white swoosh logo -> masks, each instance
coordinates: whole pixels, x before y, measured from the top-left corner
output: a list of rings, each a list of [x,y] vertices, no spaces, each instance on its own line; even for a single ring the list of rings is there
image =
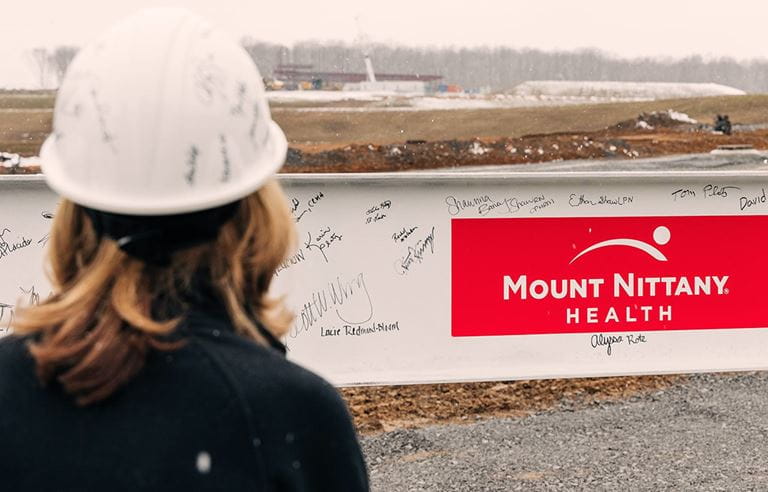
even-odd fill
[[[626,246],[641,250],[649,255],[658,261],[668,261],[664,254],[659,250],[653,246],[645,242],[633,239],[612,239],[595,244],[584,250],[574,257],[568,264],[571,264],[582,256],[592,251],[606,247],[617,246]]]

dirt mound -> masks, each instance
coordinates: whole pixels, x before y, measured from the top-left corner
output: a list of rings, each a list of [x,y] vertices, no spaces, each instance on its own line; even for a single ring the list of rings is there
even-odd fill
[[[616,130],[647,130],[676,128],[680,129],[681,127],[698,128],[698,122],[684,113],[678,112],[670,109],[666,111],[643,112],[636,118],[620,122],[610,128]]]

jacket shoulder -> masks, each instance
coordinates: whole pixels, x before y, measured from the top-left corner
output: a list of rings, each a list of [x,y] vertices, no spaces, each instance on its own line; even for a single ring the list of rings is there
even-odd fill
[[[27,346],[30,340],[28,337],[17,336],[12,334],[0,338],[0,368],[2,368],[1,374],[11,370],[15,372],[21,372],[28,369],[33,364],[33,360]]]
[[[229,338],[220,333],[218,337],[222,343],[211,344],[198,340],[242,400],[243,410],[251,425],[254,445],[270,451],[263,453],[269,469],[273,470],[277,482],[290,489],[294,487],[305,490],[344,490],[352,492],[368,490],[367,470],[347,406],[336,389],[324,379],[292,362],[277,352],[233,335]]]
[[[13,334],[0,338],[0,408],[14,408],[19,405],[23,405],[28,399],[33,398],[34,394],[41,386],[35,374],[35,364],[27,346],[30,340],[28,337],[20,337]]]

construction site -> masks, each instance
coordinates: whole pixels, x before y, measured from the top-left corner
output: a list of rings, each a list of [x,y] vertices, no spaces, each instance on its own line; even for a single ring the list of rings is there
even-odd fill
[[[433,169],[481,165],[525,164],[562,160],[615,158],[632,159],[677,154],[710,152],[723,145],[740,145],[766,150],[768,96],[752,95],[698,97],[682,99],[559,105],[551,104],[523,107],[498,107],[498,99],[430,97],[448,105],[450,109],[413,108],[403,96],[394,94],[385,98],[373,94],[369,99],[323,100],[316,97],[323,92],[298,93],[314,97],[301,100],[291,99],[297,92],[282,93],[270,92],[273,117],[286,133],[291,148],[283,172],[296,173],[361,172],[386,172]],[[0,133],[0,147],[5,173],[37,172],[35,157],[51,128],[54,94],[49,92],[0,92],[0,111],[3,123]],[[715,130],[715,115],[728,114],[733,127],[729,134]],[[463,104],[493,101],[495,106],[454,109],[456,100]],[[411,95],[410,100],[425,100]]]

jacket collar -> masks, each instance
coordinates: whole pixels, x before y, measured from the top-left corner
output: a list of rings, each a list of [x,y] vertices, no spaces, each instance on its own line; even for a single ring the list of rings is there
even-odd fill
[[[212,329],[230,332],[234,334],[234,326],[223,304],[204,303],[206,304],[192,304],[184,316],[183,329],[192,332],[200,330],[210,331]],[[283,355],[287,354],[287,347],[256,318],[252,317],[255,325],[259,333],[267,342],[270,347]]]

